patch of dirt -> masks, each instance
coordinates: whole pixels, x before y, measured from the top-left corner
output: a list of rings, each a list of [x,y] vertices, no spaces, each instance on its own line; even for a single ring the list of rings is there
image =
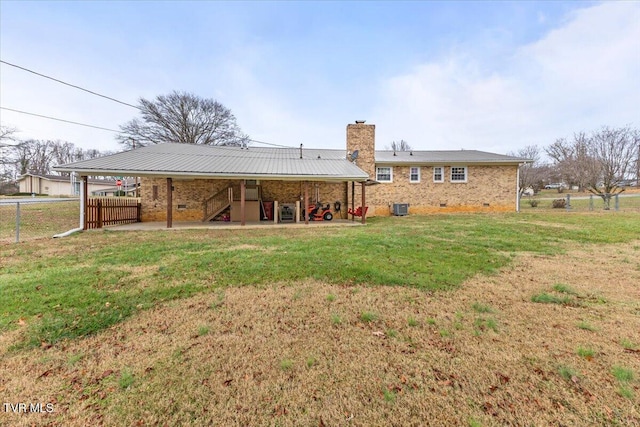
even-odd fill
[[[18,353],[5,353],[12,337],[0,339],[0,393],[8,403],[52,402],[55,412],[20,414],[0,410],[0,425],[305,425],[468,425],[472,421],[486,425],[640,425],[640,242],[631,245],[585,246],[560,256],[519,255],[513,264],[497,275],[476,277],[454,291],[429,293],[410,288],[337,286],[316,282],[258,287],[229,288],[170,303],[145,312],[94,337]],[[570,296],[576,305],[531,303],[531,296],[544,292]],[[635,374],[635,379],[623,384],[612,375],[613,367],[624,367]],[[579,347],[593,350],[590,358],[578,355]],[[563,294],[552,289],[561,284],[573,293]],[[374,321],[361,320],[367,312]]]

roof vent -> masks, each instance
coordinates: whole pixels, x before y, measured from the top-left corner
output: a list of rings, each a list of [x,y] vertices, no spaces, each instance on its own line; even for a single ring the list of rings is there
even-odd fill
[[[365,120],[356,120],[355,123],[358,124],[363,124],[367,121]]]

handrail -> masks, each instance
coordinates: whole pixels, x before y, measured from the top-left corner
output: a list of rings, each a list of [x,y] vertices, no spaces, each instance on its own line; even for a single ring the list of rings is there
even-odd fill
[[[203,202],[203,222],[210,220],[230,205],[233,200],[233,190],[232,186],[227,188],[223,189],[214,195],[210,197]]]

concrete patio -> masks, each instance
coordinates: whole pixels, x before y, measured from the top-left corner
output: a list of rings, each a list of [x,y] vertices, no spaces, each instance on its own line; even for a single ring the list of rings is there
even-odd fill
[[[238,222],[211,221],[207,222],[195,221],[173,222],[172,228],[167,228],[166,221],[154,222],[144,222],[107,226],[102,228],[111,231],[140,231],[163,230],[205,229],[236,229],[240,230],[247,229],[282,228],[319,227],[337,227],[362,226],[361,221],[354,221],[343,219],[328,221],[311,221],[308,225],[303,222],[298,223],[294,222],[274,223],[273,221],[264,221],[248,222],[243,226]]]

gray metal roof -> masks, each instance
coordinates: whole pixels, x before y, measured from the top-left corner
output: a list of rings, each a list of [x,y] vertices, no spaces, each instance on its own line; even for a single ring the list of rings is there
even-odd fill
[[[389,151],[375,151],[375,158],[376,164],[479,164],[518,164],[531,161],[532,160],[522,158],[480,151],[474,150],[457,150],[435,151],[399,151],[395,152],[391,150]]]
[[[70,176],[54,175],[41,175],[30,173],[22,174],[18,179],[19,182],[25,179],[29,176],[37,178],[45,179],[50,181],[61,182],[70,182],[71,178]],[[116,181],[111,179],[98,179],[90,178],[87,183],[94,184],[114,186],[116,183]]]
[[[298,148],[245,148],[187,144],[165,143],[141,148],[93,159],[71,163],[54,167],[55,170],[73,172],[89,175],[164,176],[200,178],[234,178],[251,179],[364,181],[368,179],[367,173],[346,159],[346,150],[310,149],[302,149],[302,159]]]

